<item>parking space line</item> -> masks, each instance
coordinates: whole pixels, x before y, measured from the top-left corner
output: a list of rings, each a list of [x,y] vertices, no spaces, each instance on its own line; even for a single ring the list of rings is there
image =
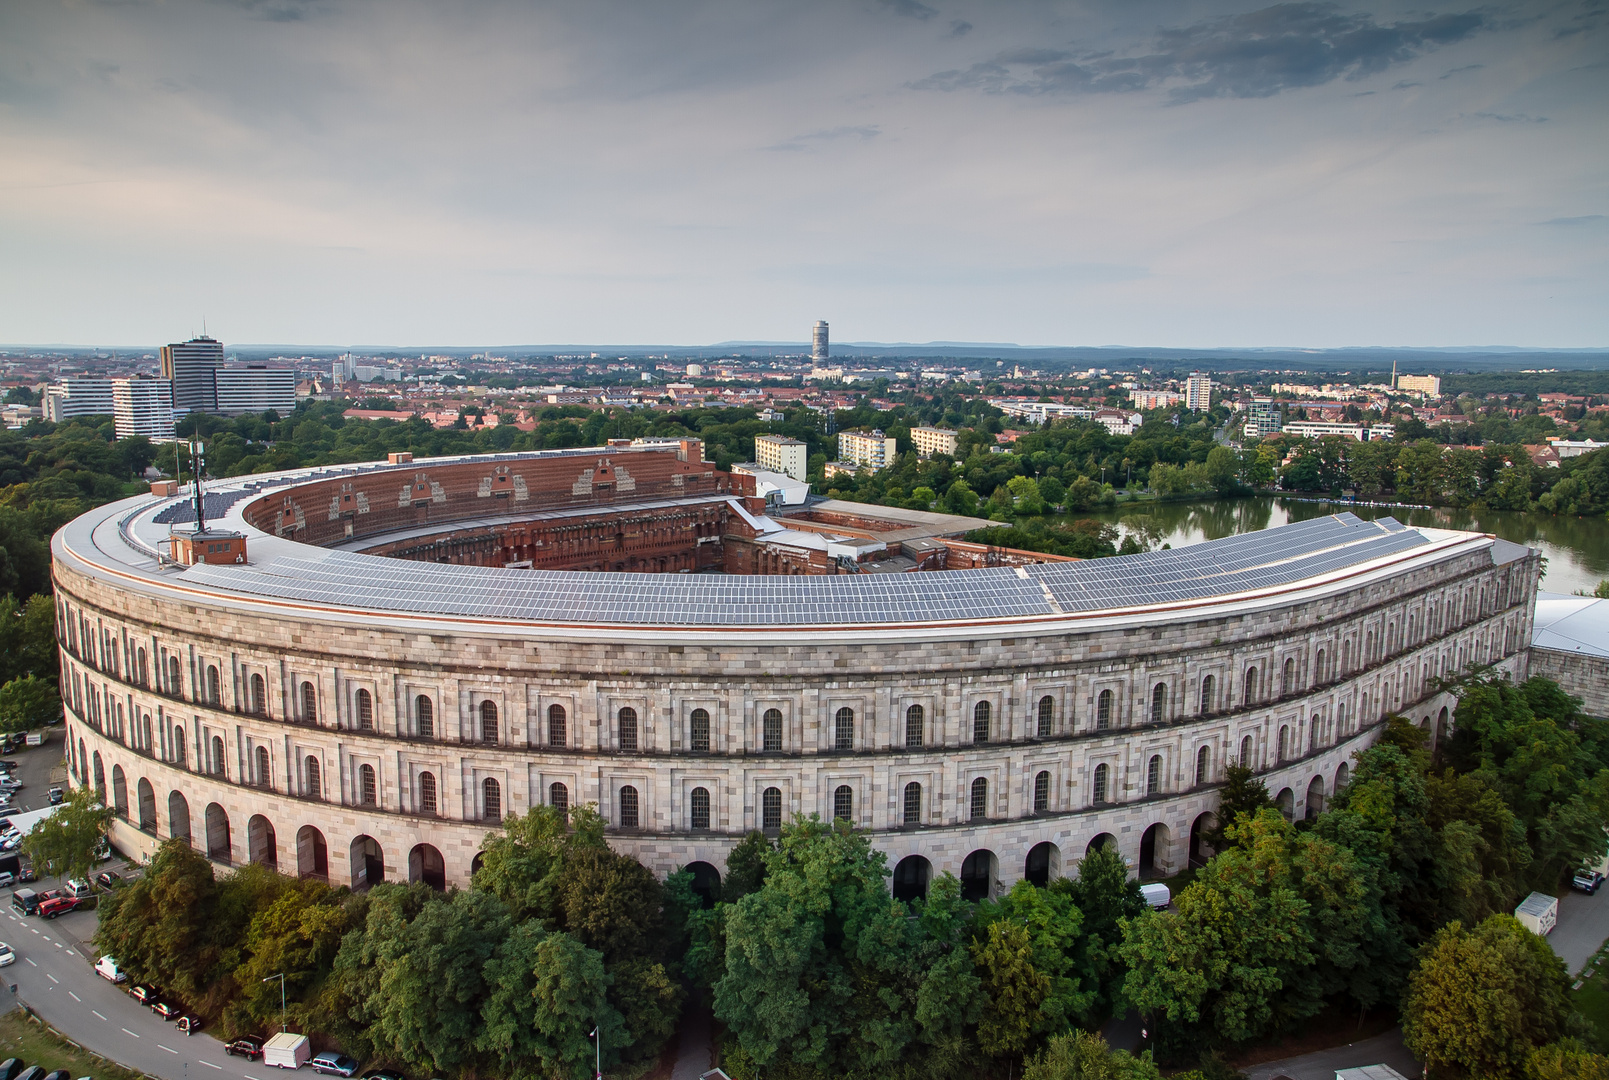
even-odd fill
[[[59,942],[55,942],[54,945],[58,948],[63,948],[63,945]]]
[[[53,975],[48,972],[46,974],[49,979],[54,983],[59,984],[59,980]]]
[[[126,1028],[121,1029],[125,1033],[130,1035],[136,1038],[141,1038],[138,1034],[133,1032]]]
[[[30,928],[32,933],[37,935],[41,933],[38,929]]]
[[[207,1061],[198,1059],[200,1064],[213,1068],[221,1072],[223,1068]]]
[[[39,966],[36,961],[31,958],[26,958],[29,964],[35,967]]]
[[[173,1054],[177,1055],[178,1051],[169,1048],[162,1044],[158,1044],[159,1048]]]
[[[92,1013],[96,1016],[104,1021],[108,1019],[102,1014],[97,1011],[92,1009]]]
[[[82,999],[81,999],[73,992],[69,991],[69,996],[73,998],[76,1001],[82,1003]]]

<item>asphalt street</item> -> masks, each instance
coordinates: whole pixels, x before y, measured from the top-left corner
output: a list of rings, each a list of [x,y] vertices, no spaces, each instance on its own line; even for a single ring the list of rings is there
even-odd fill
[[[284,1077],[284,1071],[225,1054],[223,1044],[205,1031],[188,1036],[94,972],[89,938],[95,932],[95,912],[77,911],[53,921],[19,916],[9,907],[9,894],[0,892],[6,902],[0,922],[0,936],[17,951],[18,962],[0,971],[8,992],[14,987],[14,995],[52,1025],[89,1050],[127,1066],[165,1080],[205,1080],[215,1076],[222,1080],[269,1080]],[[55,880],[33,885],[38,889],[55,887]]]

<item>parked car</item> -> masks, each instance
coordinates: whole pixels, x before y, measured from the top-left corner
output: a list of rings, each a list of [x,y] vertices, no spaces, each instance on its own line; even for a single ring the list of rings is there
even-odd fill
[[[18,1074],[15,1080],[43,1080],[47,1073],[47,1070],[38,1065],[25,1068]]]
[[[46,1074],[44,1080],[72,1080],[71,1073],[66,1070],[58,1069]]]
[[[156,988],[147,984],[135,984],[127,989],[130,995],[141,1004],[149,1006],[158,999],[159,993]]]
[[[180,1006],[160,1000],[151,1005],[153,1013],[165,1020],[171,1021],[183,1014],[184,1010]]]
[[[77,909],[81,903],[77,897],[67,896],[59,896],[42,902],[39,906],[38,913],[41,918],[49,920]]]
[[[9,944],[0,941],[0,967],[8,966],[16,962],[16,953]]]
[[[51,787],[48,793],[48,802],[53,805],[62,803],[66,795],[61,787]]]
[[[226,1054],[234,1056],[243,1056],[253,1060],[259,1058],[263,1055],[264,1040],[254,1036],[244,1036],[233,1041],[225,1046]]]
[[[0,888],[8,888],[14,886],[16,882],[15,874],[9,871],[0,871]]]
[[[406,1080],[402,1073],[390,1070],[371,1070],[363,1074],[362,1080]]]
[[[1592,870],[1579,870],[1574,875],[1570,886],[1576,890],[1590,895],[1595,893],[1603,883],[1606,875]]]
[[[20,863],[19,876],[19,880],[23,882],[32,882],[38,880],[38,875],[36,870],[30,862],[23,861]]]
[[[0,806],[0,817],[10,817],[23,812],[21,808],[19,808],[14,805],[9,804],[4,806]]]
[[[201,1029],[203,1023],[200,1018],[192,1014],[184,1014],[179,1016],[176,1022],[176,1026],[187,1035],[193,1034],[196,1031]]]
[[[98,886],[109,890],[125,884],[123,877],[115,871],[104,871],[96,876],[95,881]]]
[[[64,894],[79,899],[89,898],[95,892],[89,881],[84,879],[68,879],[63,888]]]
[[[34,890],[26,888],[13,890],[11,905],[14,911],[24,916],[36,914],[40,898]]]
[[[16,1075],[26,1067],[22,1059],[12,1057],[0,1062],[0,1080],[15,1080]]]
[[[97,973],[115,984],[119,984],[127,981],[127,974],[121,971],[115,959],[109,955],[104,955],[96,962],[95,969]]]
[[[314,1071],[323,1074],[336,1075],[346,1078],[352,1077],[357,1071],[359,1064],[355,1059],[339,1053],[327,1052],[315,1056],[309,1063]]]

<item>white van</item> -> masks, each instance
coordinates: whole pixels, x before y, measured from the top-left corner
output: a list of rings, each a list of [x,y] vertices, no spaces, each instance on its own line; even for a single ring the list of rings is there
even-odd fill
[[[108,954],[100,958],[95,965],[95,971],[104,978],[116,985],[127,981],[127,975],[121,971],[115,959]]]
[[[264,1046],[262,1060],[265,1065],[288,1069],[298,1069],[309,1061],[311,1054],[309,1039],[304,1035],[286,1032],[281,1032],[271,1037]]]
[[[1142,897],[1149,907],[1159,910],[1167,908],[1171,902],[1171,894],[1167,885],[1158,883],[1141,884],[1140,889]]]

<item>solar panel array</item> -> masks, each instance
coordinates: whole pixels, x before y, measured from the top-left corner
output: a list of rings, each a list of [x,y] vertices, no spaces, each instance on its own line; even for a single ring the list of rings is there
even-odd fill
[[[203,492],[203,500],[208,520],[215,521],[220,518],[236,503],[256,493],[252,489],[220,492]],[[154,523],[168,525],[194,523],[196,515],[192,495],[162,509],[151,518]]]
[[[410,562],[338,551],[315,558],[284,558],[245,568],[197,564],[184,577],[226,590],[345,608],[538,622],[646,626],[784,626],[877,625],[986,620],[1182,602],[1277,587],[1428,543],[1422,535],[1390,519],[1370,523],[1343,514],[1182,548],[1082,562],[927,573],[817,577],[672,575],[516,570]]]

